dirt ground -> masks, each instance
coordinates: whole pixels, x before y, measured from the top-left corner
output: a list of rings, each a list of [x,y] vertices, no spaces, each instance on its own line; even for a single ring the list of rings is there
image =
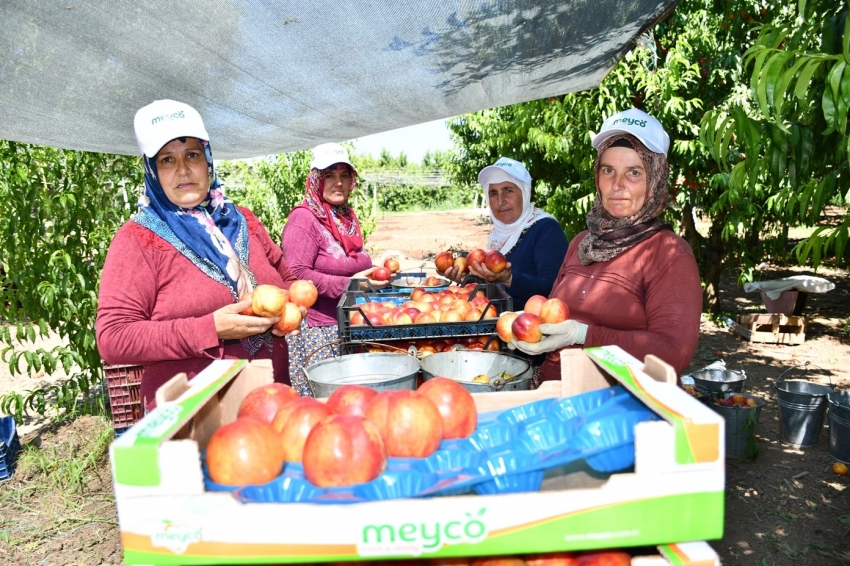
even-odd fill
[[[722,358],[728,368],[746,371],[746,391],[766,400],[756,430],[758,457],[726,459],[726,518],[723,539],[710,542],[726,565],[850,565],[850,477],[833,475],[828,450],[828,429],[825,425],[815,446],[798,450],[780,443],[778,410],[774,384],[783,371],[809,363],[808,370],[791,369],[785,377],[804,378],[845,390],[850,389],[850,339],[843,324],[850,316],[850,280],[846,271],[825,269],[818,272],[766,268],[762,280],[803,273],[825,277],[837,285],[832,292],[810,295],[804,313],[809,323],[804,344],[792,346],[748,342],[735,333],[708,320],[702,321],[699,345],[689,372]],[[101,438],[112,425],[95,417],[83,417],[61,426],[34,428],[22,436],[23,451],[38,446],[45,457],[36,465],[20,466],[10,481],[0,484],[0,564],[84,565],[121,564],[120,540],[112,492],[110,467]],[[439,212],[385,216],[368,242],[376,258],[386,254],[402,256],[402,268],[417,268],[442,249],[483,247],[489,227],[480,214]],[[759,294],[747,294],[735,284],[735,274],[726,274],[721,289],[722,310],[731,315],[764,311]],[[64,482],[62,470],[47,463],[89,453],[94,464]],[[0,393],[32,384],[0,373]]]

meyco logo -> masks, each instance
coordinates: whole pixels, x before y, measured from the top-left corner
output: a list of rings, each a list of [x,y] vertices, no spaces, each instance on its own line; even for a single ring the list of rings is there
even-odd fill
[[[158,547],[163,547],[176,554],[183,554],[187,549],[189,544],[202,541],[202,530],[199,528],[193,528],[186,526],[173,524],[169,521],[164,521],[164,527],[161,532],[155,533],[151,536],[153,546]]]
[[[180,111],[169,114],[165,114],[152,118],[151,124],[154,125],[160,122],[166,121],[170,121],[185,118],[184,111],[180,109]]]
[[[644,120],[640,120],[629,118],[624,117],[616,120],[612,123],[612,126],[616,126],[618,124],[623,123],[628,125],[632,125],[640,127],[646,127],[648,121]]]
[[[488,529],[482,518],[487,509],[483,508],[475,513],[466,513],[462,516],[445,522],[366,525],[362,532],[362,539],[358,544],[358,552],[361,556],[404,555],[418,556],[422,554],[437,552],[446,544],[475,543],[482,541],[487,537]]]

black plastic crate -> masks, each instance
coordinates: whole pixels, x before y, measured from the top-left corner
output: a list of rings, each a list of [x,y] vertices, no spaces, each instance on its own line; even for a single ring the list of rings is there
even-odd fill
[[[10,479],[13,473],[16,456],[20,449],[20,445],[14,418],[10,416],[0,418],[0,481],[4,481]]]
[[[353,281],[349,291],[342,296],[337,307],[338,335],[340,344],[352,345],[361,342],[379,342],[406,341],[421,339],[452,338],[495,334],[497,318],[482,318],[477,321],[442,322],[419,324],[373,326],[369,323],[362,325],[350,325],[350,314],[356,310],[365,315],[358,305],[368,302],[390,302],[401,304],[410,299],[410,293],[366,293],[359,290],[359,282]],[[473,296],[480,290],[484,291],[490,305],[496,307],[497,315],[512,310],[513,300],[499,285],[490,283],[479,283],[472,291]]]

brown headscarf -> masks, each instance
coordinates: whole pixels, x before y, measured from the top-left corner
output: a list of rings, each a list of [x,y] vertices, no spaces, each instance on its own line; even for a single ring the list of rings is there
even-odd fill
[[[597,197],[585,220],[590,233],[580,242],[578,252],[579,258],[583,265],[611,260],[663,229],[673,229],[670,225],[660,221],[659,217],[665,210],[669,201],[668,177],[669,173],[669,163],[663,154],[650,151],[635,137],[629,134],[619,134],[609,138],[600,144],[594,166],[597,189]],[[612,217],[604,208],[598,189],[598,176],[601,157],[605,151],[619,140],[627,140],[639,155],[648,174],[646,200],[641,209],[634,215],[623,218]]]

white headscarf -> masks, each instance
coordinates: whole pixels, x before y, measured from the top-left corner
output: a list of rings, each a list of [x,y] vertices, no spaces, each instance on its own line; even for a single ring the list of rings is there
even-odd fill
[[[553,216],[533,206],[531,202],[531,183],[520,180],[503,171],[495,171],[489,175],[488,184],[483,184],[484,200],[488,203],[488,208],[494,227],[488,238],[487,250],[498,250],[505,255],[517,244],[523,231],[538,221],[545,218],[554,218]],[[511,182],[522,190],[522,211],[519,217],[511,223],[507,224],[500,221],[495,217],[489,202],[489,185],[498,183]]]

